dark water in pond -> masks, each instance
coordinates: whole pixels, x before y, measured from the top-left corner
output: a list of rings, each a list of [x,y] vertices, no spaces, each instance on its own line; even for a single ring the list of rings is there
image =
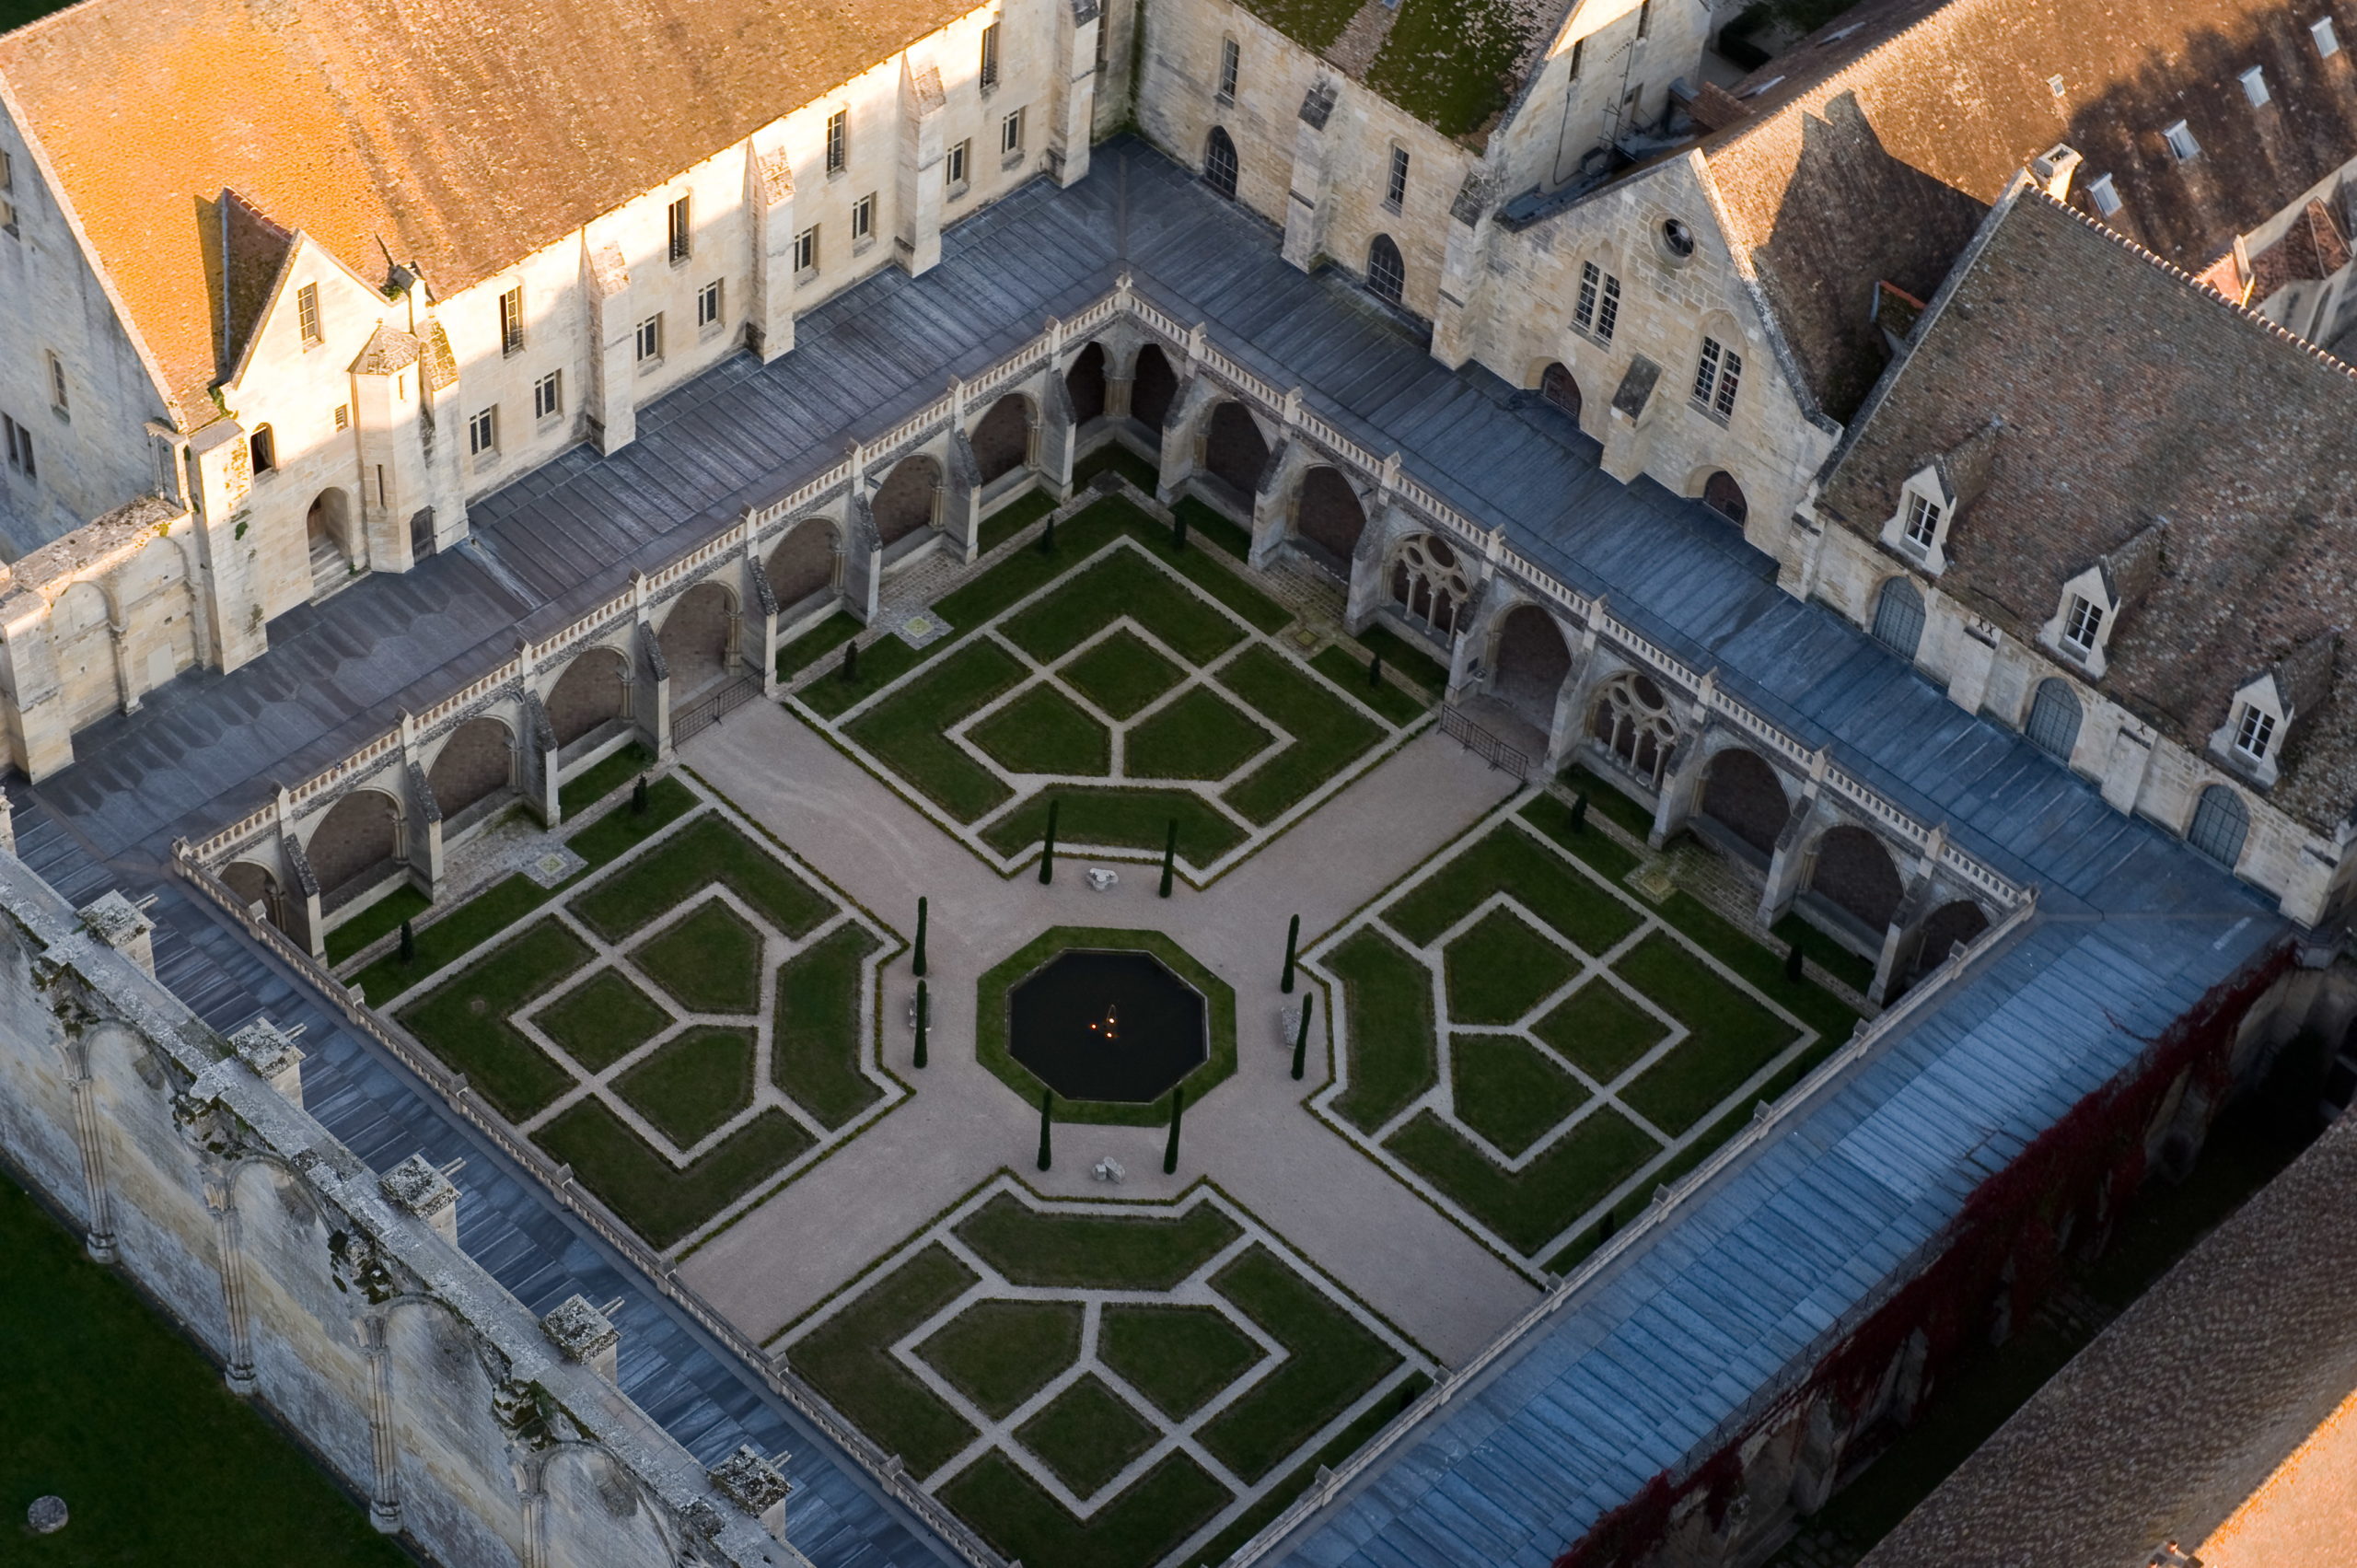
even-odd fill
[[[1010,993],[1009,1046],[1013,1056],[1064,1098],[1144,1104],[1157,1099],[1207,1057],[1204,1003],[1200,993],[1151,956],[1139,953],[1079,951],[1064,953],[1019,982]]]

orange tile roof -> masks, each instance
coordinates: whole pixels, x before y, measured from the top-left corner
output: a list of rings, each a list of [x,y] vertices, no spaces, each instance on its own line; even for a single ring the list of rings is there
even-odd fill
[[[206,389],[224,373],[217,264],[220,194],[233,188],[278,226],[302,230],[366,278],[383,275],[385,250],[417,267],[444,296],[477,282],[850,79],[972,8],[972,0],[799,0],[787,6],[746,0],[440,0],[411,6],[382,0],[91,0],[0,38],[0,70],[188,424],[211,418]]]

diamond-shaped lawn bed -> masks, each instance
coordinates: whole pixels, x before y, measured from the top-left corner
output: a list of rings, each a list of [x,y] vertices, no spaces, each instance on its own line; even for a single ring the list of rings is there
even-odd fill
[[[542,1008],[534,1019],[542,1031],[575,1062],[590,1072],[600,1072],[644,1044],[673,1020],[662,1005],[616,969],[603,969]]]
[[[708,1025],[691,1027],[615,1079],[614,1087],[623,1098],[679,1150],[688,1150],[751,1103],[756,1040],[751,1028]]]
[[[1062,1121],[1156,1126],[1168,1119],[1171,1089],[1182,1086],[1190,1104],[1233,1073],[1237,1063],[1234,991],[1167,937],[1155,931],[1057,926],[984,973],[978,986],[977,1059],[1035,1106],[1045,1090],[1056,1091],[1055,1112]]]
[[[1262,1349],[1215,1309],[1201,1307],[1108,1305],[1102,1310],[1097,1352],[1100,1360],[1169,1418],[1183,1421],[1263,1358]]]
[[[1459,1033],[1451,1038],[1451,1079],[1456,1116],[1508,1157],[1515,1157],[1588,1099],[1589,1094],[1573,1076],[1522,1038],[1508,1034]]]
[[[972,741],[1009,772],[1077,776],[1104,776],[1111,771],[1111,737],[1105,726],[1056,689],[1040,683],[1025,691],[968,731]]]
[[[975,1303],[916,1347],[919,1354],[958,1389],[995,1420],[1010,1414],[1077,1359],[1081,1346],[1085,1309],[1079,1302],[986,1300]]]
[[[1080,1498],[1089,1498],[1154,1444],[1157,1430],[1094,1375],[1084,1375],[1016,1430],[1016,1436]]]
[[[1445,963],[1450,1016],[1459,1024],[1503,1025],[1516,1022],[1576,973],[1579,960],[1508,909],[1494,908],[1446,947]]]
[[[631,956],[639,968],[689,1012],[709,1014],[751,1013],[760,999],[763,949],[761,935],[716,898],[705,901],[643,944]]]
[[[1223,779],[1265,749],[1276,737],[1209,687],[1199,686],[1186,691],[1129,730],[1124,749],[1124,771],[1128,777],[1197,780]]]
[[[1071,658],[1061,670],[1065,681],[1114,718],[1126,720],[1180,681],[1184,672],[1132,632],[1122,628]]]

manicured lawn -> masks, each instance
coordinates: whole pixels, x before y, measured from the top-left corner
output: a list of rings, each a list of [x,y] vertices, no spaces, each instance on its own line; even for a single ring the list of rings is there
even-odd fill
[[[1422,686],[1435,700],[1446,692],[1448,669],[1425,644],[1405,638],[1377,621],[1357,633],[1354,640],[1370,652],[1381,653],[1386,666]]]
[[[621,972],[609,967],[540,1010],[533,1021],[575,1063],[590,1073],[598,1073],[639,1047],[671,1021],[671,1016]]]
[[[413,887],[404,886],[394,889],[326,934],[324,940],[328,962],[332,966],[339,965],[379,938],[396,931],[404,920],[413,920],[431,906],[426,895]]]
[[[1074,461],[1073,482],[1076,490],[1085,487],[1100,473],[1112,472],[1125,479],[1148,497],[1154,494],[1158,483],[1158,473],[1155,464],[1117,441],[1109,441]]]
[[[1151,1568],[1231,1500],[1228,1492],[1184,1454],[1170,1454],[1119,1496],[1096,1509],[1086,1523],[1074,1518],[1002,1454],[993,1451],[961,1471],[940,1490],[939,1498],[965,1518],[1005,1557],[1044,1568],[1068,1563],[1094,1568]]]
[[[676,779],[666,778],[650,784],[647,810],[640,814],[624,807],[609,811],[568,840],[569,844],[588,865],[575,879],[622,857],[698,806],[696,796]]]
[[[670,1165],[600,1101],[586,1098],[544,1125],[533,1137],[552,1156],[573,1167],[577,1179],[653,1246],[666,1248],[812,1146],[812,1137],[781,1110],[771,1108],[684,1168]]]
[[[1583,985],[1534,1025],[1532,1031],[1599,1084],[1608,1085],[1668,1033],[1665,1024],[1599,977]]]
[[[1124,768],[1129,777],[1198,780],[1221,780],[1265,749],[1275,737],[1208,687],[1200,685],[1185,692],[1130,730],[1125,741]]]
[[[1019,683],[1027,673],[1018,660],[993,643],[979,642],[962,647],[932,670],[889,696],[847,727],[853,738],[961,822],[971,822],[1001,804],[1010,795],[1009,787],[948,739],[946,731],[958,720]]]
[[[1634,947],[1615,968],[1618,973],[1689,1027],[1689,1036],[1620,1092],[1623,1101],[1672,1136],[1695,1124],[1794,1039],[1793,1029],[1664,935],[1657,933]]]
[[[1295,613],[1263,592],[1225,559],[1231,554],[1239,563],[1248,551],[1248,536],[1222,518],[1216,521],[1237,541],[1231,550],[1225,536],[1213,539],[1219,551],[1202,549],[1198,541],[1183,551],[1171,550],[1169,533],[1156,527],[1146,541],[1150,552],[1193,585],[1265,634],[1278,633],[1293,622]]]
[[[839,677],[842,656],[838,653],[830,670],[798,689],[795,698],[823,716],[834,718],[931,657],[958,645],[952,639],[943,639],[920,651],[897,635],[885,634],[861,647],[853,678],[846,681]]]
[[[1122,628],[1072,658],[1060,671],[1063,679],[1116,719],[1127,719],[1178,683],[1184,672],[1131,631]]]
[[[863,1043],[859,1029],[863,960],[880,944],[862,926],[847,923],[780,966],[772,1035],[772,1074],[774,1084],[831,1131],[845,1124],[879,1098],[883,1091],[860,1071]]]
[[[1305,669],[1264,646],[1250,648],[1222,668],[1219,682],[1293,736],[1295,742],[1226,791],[1223,798],[1249,820],[1264,826],[1318,788],[1377,743],[1384,732],[1378,725],[1348,706]]]
[[[1178,502],[1172,508],[1174,515],[1186,518],[1191,538],[1209,540],[1225,553],[1239,561],[1248,559],[1251,539],[1250,530],[1199,498],[1190,495]]]
[[[1872,985],[1875,967],[1873,962],[1855,953],[1795,913],[1788,913],[1772,927],[1772,935],[1788,944],[1797,944],[1805,957],[1862,994]]]
[[[1185,865],[1198,869],[1215,861],[1243,841],[1246,830],[1210,802],[1190,792],[1143,788],[1057,785],[1035,793],[982,831],[983,842],[1001,854],[1012,854],[1043,841],[1050,799],[1061,802],[1058,827],[1060,846],[1086,845],[1161,851],[1171,819],[1178,820],[1178,857]]]
[[[708,815],[684,828],[657,853],[650,854],[573,901],[573,913],[610,942],[632,934],[711,885],[725,885],[788,936],[802,937],[835,912],[832,901],[718,815]]]
[[[1859,1020],[1856,1013],[1832,993],[1806,979],[1795,981],[1784,978],[1782,955],[1765,947],[1689,894],[1680,890],[1662,905],[1663,917],[1766,996],[1836,1042],[1848,1039]]]
[[[467,1076],[470,1086],[510,1121],[522,1121],[549,1104],[574,1083],[559,1064],[513,1028],[508,1017],[589,961],[591,950],[567,929],[551,918],[529,928],[403,1011],[400,1021],[442,1062]]]
[[[1105,726],[1058,690],[1043,682],[1031,686],[969,731],[971,740],[1004,768],[1013,772],[1085,776],[1106,776],[1111,770],[1111,735]]]
[[[1526,1041],[1512,1035],[1457,1034],[1451,1040],[1453,1108],[1457,1118],[1509,1157],[1516,1156],[1587,1099],[1589,1091]]]
[[[1593,823],[1573,824],[1572,805],[1552,794],[1537,795],[1518,814],[1521,819],[1589,865],[1608,881],[1618,885],[1640,864],[1638,856]]]
[[[1506,908],[1493,909],[1446,947],[1444,957],[1449,1014],[1454,1022],[1475,1025],[1514,1024],[1578,971],[1578,960]]]
[[[1652,810],[1621,791],[1617,785],[1582,765],[1574,764],[1563,770],[1560,781],[1576,793],[1587,796],[1590,811],[1605,817],[1632,835],[1643,840],[1651,833],[1654,818]]]
[[[1353,935],[1329,954],[1324,964],[1343,984],[1347,1008],[1347,1086],[1332,1103],[1336,1111],[1363,1131],[1374,1132],[1437,1082],[1437,1056],[1429,970],[1370,927]]]
[[[1233,1222],[1209,1203],[1200,1203],[1174,1218],[1159,1218],[1037,1213],[1003,1192],[955,1227],[958,1238],[1016,1285],[1168,1291],[1240,1234]]]
[[[560,807],[563,817],[568,820],[584,812],[652,767],[656,760],[653,752],[643,744],[633,742],[591,766],[582,773],[560,786]]]
[[[864,629],[860,621],[847,610],[838,609],[819,624],[779,648],[776,677],[784,682],[837,649],[843,643],[856,636]]]
[[[959,634],[967,633],[1073,568],[1124,531],[1124,518],[1137,515],[1125,502],[1097,502],[1057,524],[1053,548],[1043,552],[1035,544],[1015,551],[937,602],[935,612]]]
[[[1003,1419],[1073,1363],[1079,1355],[1085,1310],[1079,1302],[986,1300],[974,1303],[917,1347],[919,1355],[992,1418]]]
[[[372,963],[354,978],[372,1005],[380,1005],[438,970],[539,907],[553,895],[519,873],[503,878],[430,924],[415,928],[416,958],[404,965],[396,951]]]
[[[683,1031],[615,1080],[615,1091],[680,1150],[688,1150],[751,1102],[756,1037],[750,1028],[698,1025]]]
[[[716,898],[709,900],[638,947],[631,955],[637,967],[690,1013],[746,1013],[759,1004],[763,944],[757,932]]]
[[[7,1562],[27,1568],[88,1568],[206,1562],[256,1568],[413,1568],[411,1556],[369,1527],[365,1510],[252,1404],[232,1396],[207,1358],[151,1309],[119,1272],[85,1260],[76,1239],[6,1176],[0,1179],[0,1339],[10,1361],[0,1392],[0,1501],[10,1513],[0,1524]],[[72,1518],[60,1533],[36,1538],[23,1523],[31,1500],[52,1493],[67,1500]]]
[[[1172,1420],[1184,1420],[1263,1358],[1260,1347],[1214,1309],[1202,1307],[1108,1304],[1102,1310],[1097,1352],[1100,1361]]]
[[[1517,1251],[1533,1254],[1660,1150],[1658,1144],[1616,1110],[1604,1106],[1594,1112],[1516,1173],[1509,1174],[1430,1112],[1418,1115],[1385,1144],[1388,1150],[1449,1196]]]
[[[1320,1469],[1335,1469],[1371,1440],[1421,1395],[1431,1382],[1425,1375],[1417,1372],[1402,1381],[1397,1390],[1345,1427],[1342,1432],[1293,1469],[1196,1553],[1201,1562],[1211,1565],[1225,1562],[1315,1481]]]
[[[1287,1349],[1288,1358],[1200,1430],[1203,1447],[1248,1481],[1259,1480],[1399,1364],[1399,1355],[1265,1248],[1256,1246],[1231,1262],[1213,1278],[1214,1287]]]
[[[787,1363],[841,1411],[918,1476],[929,1474],[965,1446],[974,1430],[891,1355],[889,1347],[975,1283],[976,1276],[943,1247],[929,1246],[866,1288],[853,1302],[791,1348]]]
[[[1016,1439],[1051,1469],[1079,1498],[1089,1498],[1153,1445],[1157,1431],[1093,1374],[1084,1375],[1016,1431]]]
[[[1211,660],[1243,636],[1227,618],[1130,549],[1112,552],[1061,584],[1052,593],[1002,624],[1001,633],[1040,662],[1056,660],[1119,617],[1127,615],[1183,659],[1197,664]]]
[[[1641,917],[1615,895],[1600,888],[1511,825],[1503,825],[1460,854],[1387,911],[1383,918],[1397,931],[1420,946],[1430,942],[1494,892],[1504,891],[1580,948],[1592,954],[1603,952],[1638,927]]]
[[[1311,658],[1312,666],[1338,686],[1382,714],[1387,721],[1398,727],[1413,722],[1431,705],[1387,679],[1368,681],[1366,662],[1341,645],[1331,645]]]
[[[1058,504],[1053,494],[1045,490],[1034,490],[1000,508],[982,521],[979,532],[980,548],[986,554],[1054,509]]]

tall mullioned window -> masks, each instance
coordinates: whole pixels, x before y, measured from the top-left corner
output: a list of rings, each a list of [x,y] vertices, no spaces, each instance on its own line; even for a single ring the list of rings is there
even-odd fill
[[[470,454],[477,456],[497,451],[497,411],[495,406],[480,411],[471,416],[469,423]]]
[[[323,338],[318,288],[314,283],[300,285],[296,293],[298,325],[302,343],[308,347],[320,343]]]
[[[1574,317],[1575,324],[1602,342],[1608,343],[1616,332],[1621,289],[1618,277],[1603,271],[1596,262],[1584,262]]]
[[[848,110],[837,110],[827,121],[825,137],[825,167],[828,174],[842,172],[847,167]]]
[[[1218,97],[1224,102],[1232,103],[1236,98],[1240,66],[1240,48],[1233,38],[1223,41],[1218,89]]]
[[[499,296],[499,324],[503,354],[508,356],[520,353],[525,345],[523,291],[519,285],[507,290]]]
[[[996,87],[1000,80],[1000,25],[994,22],[984,27],[981,34],[980,56],[980,85],[985,91]]]
[[[669,204],[668,221],[668,253],[671,261],[679,262],[689,259],[692,251],[692,234],[691,217],[691,197],[681,196]]]
[[[1411,157],[1406,149],[1396,146],[1392,150],[1387,191],[1387,203],[1396,210],[1403,204]]]
[[[1705,336],[1702,344],[1691,395],[1694,402],[1722,420],[1730,417],[1740,382],[1742,362],[1739,354],[1724,347],[1717,340]]]
[[[536,419],[545,419],[559,413],[562,409],[562,396],[561,371],[552,371],[536,381],[534,391],[534,411]]]

